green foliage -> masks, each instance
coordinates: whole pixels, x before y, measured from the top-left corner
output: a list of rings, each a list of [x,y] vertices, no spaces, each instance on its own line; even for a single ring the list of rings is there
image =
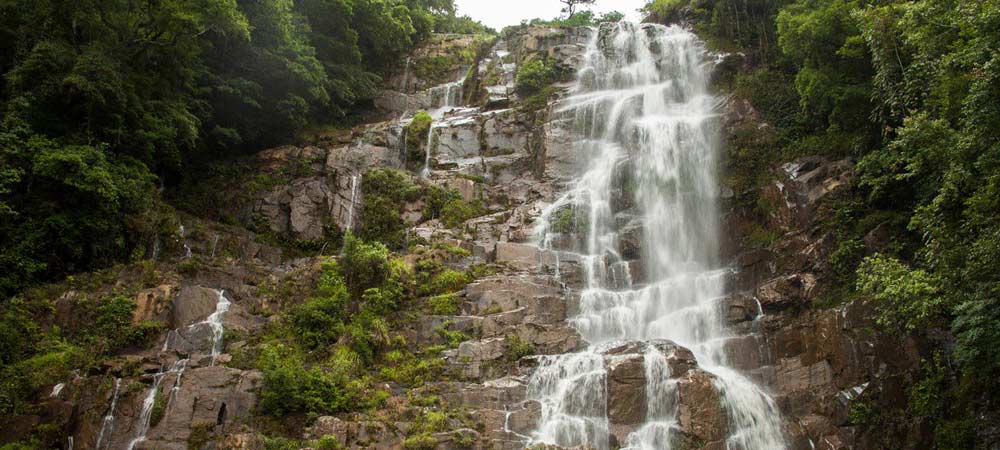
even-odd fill
[[[312,447],[318,450],[340,450],[344,448],[340,443],[336,436],[329,435],[325,435],[316,441]]]
[[[406,131],[407,162],[415,167],[419,164],[423,164],[426,158],[427,145],[426,144],[431,128],[433,120],[430,114],[425,111],[419,111],[413,118]]]
[[[347,375],[337,368],[326,370],[318,366],[308,367],[301,356],[291,348],[281,345],[269,345],[262,348],[258,356],[257,365],[263,375],[263,388],[260,393],[260,407],[263,413],[278,416],[294,413],[331,414],[348,410],[354,406],[362,398],[352,398],[347,389],[348,379]]]
[[[434,315],[440,315],[451,316],[456,315],[459,313],[461,298],[458,294],[452,293],[453,294],[448,294],[431,297],[428,301],[428,305],[430,306],[430,313]]]
[[[190,434],[187,441],[187,450],[202,450],[212,440],[213,432],[214,434],[215,423],[210,421],[192,423]]]
[[[881,325],[903,331],[911,331],[931,325],[944,313],[944,300],[939,294],[938,281],[925,271],[918,269],[912,269],[895,259],[879,255],[875,255],[864,259],[858,271],[858,289],[875,299],[879,314],[875,321]]]
[[[0,88],[0,218],[0,296],[9,297],[25,287],[143,255],[162,231],[155,185],[190,184],[188,165],[287,142],[301,129],[319,122],[346,122],[358,105],[366,105],[378,92],[381,77],[399,64],[400,56],[435,31],[486,29],[467,18],[456,17],[452,0],[286,0],[260,1],[226,0],[168,0],[146,3],[136,0],[84,1],[65,4],[52,0],[0,3],[0,37]]]
[[[510,361],[517,361],[523,357],[532,355],[536,353],[536,350],[533,344],[522,339],[517,334],[510,334],[505,337],[505,354]]]
[[[0,412],[7,414],[22,414],[30,412],[32,407],[31,400],[56,384],[65,380],[73,368],[78,367],[85,361],[85,355],[81,348],[62,342],[46,343],[45,349],[34,356],[0,368],[0,375],[3,381],[0,385]]]
[[[162,389],[157,391],[154,400],[153,406],[150,413],[150,426],[155,427],[163,418],[165,416],[167,403],[167,395]]]
[[[841,298],[852,298],[851,285],[874,301],[879,325],[913,335],[955,366],[947,366],[947,377],[918,377],[911,405],[935,431],[932,448],[974,448],[985,444],[972,425],[984,410],[995,411],[1000,394],[992,380],[1000,367],[1000,276],[995,268],[1000,257],[1000,74],[1000,57],[993,49],[1000,47],[1000,22],[995,1],[945,0],[708,0],[654,0],[645,9],[653,21],[688,21],[711,46],[748,55],[753,72],[721,76],[718,85],[753,103],[769,126],[752,122],[735,130],[727,141],[728,182],[744,205],[754,205],[753,193],[761,183],[760,174],[795,157],[807,155],[857,159],[858,183],[843,192],[826,225],[836,239],[829,261]],[[870,406],[871,427],[888,425],[877,409],[885,405]],[[949,405],[932,413],[929,404]]]
[[[365,176],[362,183],[362,190],[365,200],[361,215],[362,225],[358,236],[367,241],[376,241],[381,242],[392,249],[398,249],[404,247],[406,224],[401,216],[407,203],[418,199],[421,194],[421,189],[412,182],[409,176],[403,172],[391,169],[379,169],[368,172]]]
[[[539,93],[549,86],[558,81],[560,77],[558,71],[548,64],[544,59],[538,58],[533,58],[521,64],[516,75],[515,83],[518,94],[524,97],[529,97]]]
[[[445,346],[449,348],[456,348],[463,342],[469,340],[469,336],[460,331],[448,329],[452,322],[448,321],[443,324],[435,328],[435,332],[444,340]]]
[[[340,270],[354,297],[357,298],[367,290],[380,287],[386,282],[390,275],[389,258],[389,252],[385,245],[379,242],[367,244],[349,234],[345,239],[341,257]]]
[[[405,439],[403,443],[403,448],[407,450],[432,450],[437,448],[439,441],[428,433],[423,433],[411,436],[410,436]]]

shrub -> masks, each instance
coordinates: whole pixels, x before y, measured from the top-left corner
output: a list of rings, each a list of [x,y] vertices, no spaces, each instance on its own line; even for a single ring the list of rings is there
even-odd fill
[[[425,161],[427,148],[426,142],[432,126],[433,119],[430,114],[424,111],[419,111],[412,120],[406,131],[407,162],[414,164],[421,164]]]
[[[536,352],[534,345],[529,342],[522,340],[517,334],[508,334],[505,338],[506,355],[510,361],[516,361],[523,357],[531,355]]]
[[[518,70],[515,81],[518,94],[526,97],[534,95],[540,92],[557,81],[559,77],[558,72],[541,59],[535,58],[524,62]]]
[[[157,392],[154,398],[154,402],[150,414],[150,426],[154,427],[161,421],[165,414],[167,403],[167,396],[161,388]]]
[[[947,313],[944,298],[938,294],[938,282],[931,274],[919,269],[911,269],[896,259],[877,254],[864,259],[858,270],[858,289],[875,300],[878,313],[876,320],[878,324],[889,328],[907,332],[922,328],[936,321]]]
[[[461,298],[458,294],[452,293],[453,294],[448,294],[431,297],[428,301],[431,314],[436,315],[444,315],[448,316],[455,315],[459,313]]]
[[[435,450],[439,442],[439,441],[428,433],[423,433],[408,437],[404,440],[403,445],[404,449],[409,450]]]
[[[471,281],[467,273],[454,270],[447,269],[433,276],[430,282],[429,288],[429,292],[435,294],[439,294],[455,292],[461,290]]]
[[[378,242],[366,243],[350,234],[345,237],[341,260],[340,270],[353,297],[357,299],[368,289],[379,287],[383,285],[390,273],[388,247]]]
[[[450,201],[441,209],[441,220],[444,225],[449,228],[455,228],[470,219],[474,218],[483,214],[483,208],[479,202],[466,202],[460,199]]]
[[[368,242],[381,242],[390,248],[398,249],[404,246],[406,224],[401,216],[406,203],[418,199],[422,191],[410,181],[409,175],[394,169],[379,169],[368,172],[363,180],[362,185],[365,201],[361,211],[362,223],[359,232],[359,237]]]
[[[335,372],[328,372],[318,367],[306,367],[302,357],[293,349],[283,345],[267,345],[262,348],[256,364],[263,374],[263,386],[260,393],[260,408],[264,413],[279,417],[292,413],[331,414],[348,410],[355,402],[347,397],[345,390],[346,381],[343,375]]]

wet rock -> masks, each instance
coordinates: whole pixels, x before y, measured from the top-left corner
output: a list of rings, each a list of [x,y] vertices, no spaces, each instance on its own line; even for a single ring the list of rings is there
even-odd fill
[[[608,400],[607,411],[608,417],[612,424],[638,425],[645,421],[646,415],[646,375],[643,354],[632,354],[619,357],[611,358],[608,364],[608,374],[607,378]]]
[[[185,327],[203,321],[216,310],[219,299],[219,291],[195,285],[184,285],[174,300],[171,327],[175,329]]]
[[[793,306],[804,307],[813,298],[816,285],[816,277],[811,274],[795,274],[777,278],[769,281],[759,287],[755,295],[764,311],[770,313],[778,312]]]
[[[677,388],[678,405],[677,414],[677,420],[678,428],[685,434],[696,438],[703,443],[722,442],[728,433],[728,422],[721,401],[721,396],[713,383],[713,376],[705,371],[695,370],[689,372],[678,381]]]

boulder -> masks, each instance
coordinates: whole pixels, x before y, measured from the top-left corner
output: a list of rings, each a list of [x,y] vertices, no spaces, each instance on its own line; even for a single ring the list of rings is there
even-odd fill
[[[215,312],[219,301],[219,291],[195,285],[183,285],[173,303],[173,309],[171,327],[175,329],[187,327],[204,320],[210,315]]]
[[[793,306],[806,307],[813,297],[816,284],[816,276],[807,273],[779,277],[766,282],[757,289],[755,295],[764,311],[770,313],[779,312]]]

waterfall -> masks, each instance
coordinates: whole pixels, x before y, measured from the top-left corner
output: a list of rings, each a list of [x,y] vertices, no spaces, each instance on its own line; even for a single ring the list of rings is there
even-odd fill
[[[431,157],[433,148],[433,144],[434,132],[439,126],[433,124],[428,131],[428,135],[426,144],[425,149],[425,165],[421,172],[421,177],[425,179],[429,179],[431,172]]]
[[[212,364],[214,365],[216,358],[221,354],[223,347],[223,341],[224,327],[222,321],[225,313],[229,310],[231,303],[225,295],[224,289],[218,291],[218,299],[215,311],[204,321],[211,329],[212,333],[211,350]]]
[[[51,392],[49,397],[52,398],[58,397],[61,392],[64,388],[65,387],[65,383],[57,383],[53,388]]]
[[[359,180],[360,182],[361,175],[353,175],[351,178],[351,195],[348,212],[348,216],[346,226],[347,231],[352,231],[354,222],[354,215],[357,193],[358,195]]]
[[[185,251],[185,258],[192,258],[192,251],[191,247],[187,243],[185,237],[185,228],[183,224],[179,226],[179,230],[180,240],[182,244]]]
[[[219,234],[215,234],[212,245],[211,252],[211,258],[215,258],[216,254],[217,246],[220,236]]]
[[[538,368],[529,381],[528,398],[542,404],[541,422],[528,444],[542,443],[607,450],[610,445],[604,348],[623,341],[645,342],[647,417],[621,444],[631,450],[669,449],[675,427],[676,396],[665,358],[652,341],[669,340],[692,351],[701,369],[712,374],[730,425],[726,447],[735,450],[775,450],[785,448],[779,411],[771,397],[742,374],[730,368],[724,348],[728,338],[719,303],[726,293],[726,279],[732,274],[718,262],[719,220],[717,209],[718,133],[714,98],[707,92],[708,65],[703,60],[704,48],[694,35],[680,28],[648,24],[606,24],[592,37],[573,90],[555,111],[573,121],[582,137],[576,150],[587,162],[586,169],[563,196],[546,209],[535,230],[539,245],[553,251],[555,242],[579,251],[584,278],[577,315],[568,320],[590,346],[578,353],[542,357]],[[627,226],[640,235],[641,255],[622,256],[620,242]],[[642,284],[633,285],[629,259],[639,256],[644,273]],[[568,210],[579,227],[573,234],[554,225]]]
[[[187,359],[181,359],[172,364],[169,368],[165,370],[161,368],[160,372],[154,375],[153,383],[147,392],[143,402],[139,418],[138,426],[135,437],[128,443],[127,450],[133,450],[136,444],[146,440],[150,425],[152,414],[159,388],[165,377],[170,374],[176,374],[175,386],[179,386],[179,381],[186,367]]]
[[[114,422],[114,415],[120,390],[121,378],[116,378],[110,407],[108,412],[103,419],[102,424],[95,446],[95,450],[101,450],[101,444],[104,443],[106,448],[110,446],[111,434],[113,432]],[[108,442],[103,441],[106,434],[108,438]]]

